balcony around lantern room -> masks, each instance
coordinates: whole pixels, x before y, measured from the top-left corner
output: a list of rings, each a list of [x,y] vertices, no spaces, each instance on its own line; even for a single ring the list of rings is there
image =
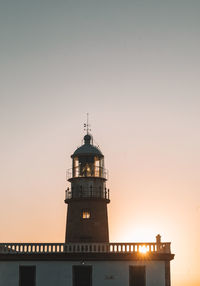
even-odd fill
[[[107,170],[103,167],[95,166],[90,164],[86,164],[84,167],[80,166],[77,166],[67,170],[66,176],[68,181],[69,181],[74,178],[82,178],[87,177],[101,178],[107,180],[108,178],[108,170]]]
[[[65,202],[67,203],[69,200],[74,199],[101,199],[106,200],[109,204],[110,200],[110,193],[109,189],[105,188],[104,189],[100,188],[92,187],[92,186],[89,188],[68,188],[65,192]]]

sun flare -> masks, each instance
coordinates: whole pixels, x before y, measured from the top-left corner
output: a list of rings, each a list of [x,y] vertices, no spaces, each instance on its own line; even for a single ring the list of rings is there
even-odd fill
[[[140,246],[139,248],[139,252],[143,254],[146,254],[148,251],[147,247],[144,245],[145,246]]]

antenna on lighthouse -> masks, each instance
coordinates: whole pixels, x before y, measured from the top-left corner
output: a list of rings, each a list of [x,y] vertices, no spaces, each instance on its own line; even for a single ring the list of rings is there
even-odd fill
[[[84,124],[84,131],[86,131],[86,134],[89,134],[89,131],[91,131],[89,121],[89,113],[87,113],[87,123]]]

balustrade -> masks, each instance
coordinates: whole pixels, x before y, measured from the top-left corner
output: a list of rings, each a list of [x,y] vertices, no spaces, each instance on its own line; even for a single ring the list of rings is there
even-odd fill
[[[170,243],[111,243],[70,243],[66,244],[60,243],[0,243],[0,254],[32,254],[36,253],[40,254],[45,253],[100,253],[139,253],[143,254],[152,253],[171,253],[170,247]]]
[[[73,178],[86,177],[97,177],[101,178],[108,179],[108,170],[107,170],[103,167],[93,166],[95,167],[88,169],[90,170],[84,169],[86,170],[81,169],[79,165],[78,167],[73,167],[75,168],[68,169],[66,174],[67,180],[69,180]]]
[[[65,200],[81,198],[98,198],[105,199],[109,200],[110,194],[108,193],[110,193],[109,189],[105,188],[105,189],[90,187],[87,189],[79,189],[81,188],[74,189],[70,189],[68,188],[65,193]]]

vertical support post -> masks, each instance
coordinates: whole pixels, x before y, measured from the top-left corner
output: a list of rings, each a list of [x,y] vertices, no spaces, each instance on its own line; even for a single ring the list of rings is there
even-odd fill
[[[159,233],[156,237],[157,251],[158,252],[160,252],[161,246],[161,236]]]

